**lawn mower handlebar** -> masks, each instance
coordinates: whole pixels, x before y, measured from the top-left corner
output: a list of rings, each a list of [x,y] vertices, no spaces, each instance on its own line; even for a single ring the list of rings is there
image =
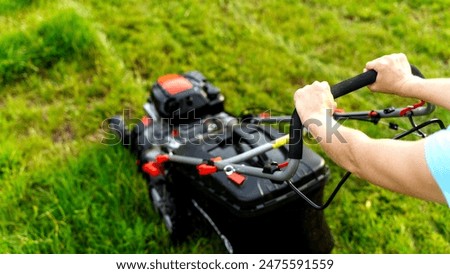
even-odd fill
[[[335,99],[357,90],[373,83],[376,81],[377,73],[375,70],[369,70],[349,79],[343,81],[331,87],[331,93]],[[289,152],[288,157],[291,159],[298,159],[298,160],[302,158],[303,144],[302,130],[303,126],[302,122],[295,108],[291,119],[290,126],[289,137]],[[418,70],[415,66],[411,65],[411,70],[414,75],[424,78],[423,74]],[[427,106],[426,109],[424,106],[424,114],[420,114],[422,115],[427,114],[435,109],[431,106]]]
[[[375,70],[369,70],[356,76],[349,79],[343,81],[331,87],[331,92],[334,98],[336,99],[340,97],[364,87],[373,83],[376,81],[377,73]],[[424,78],[423,74],[418,70],[416,66],[411,65],[411,70],[413,75],[418,76]]]
[[[270,143],[265,144],[233,157],[215,162],[212,164],[205,164],[203,159],[194,157],[178,155],[166,155],[167,159],[173,162],[196,165],[201,175],[205,175],[213,173],[220,170],[228,170],[231,172],[236,172],[241,174],[259,177],[281,182],[288,181],[294,176],[302,159],[303,147],[303,136],[302,132],[303,126],[302,122],[295,108],[290,119],[290,127],[289,136],[284,136],[277,139]],[[243,165],[238,163],[275,148],[282,146],[288,142],[288,156],[287,165],[272,172],[265,172],[263,168],[249,166]],[[370,70],[330,87],[334,98],[337,98],[375,82],[377,74],[374,70]],[[424,115],[434,110],[433,105],[429,105],[408,109],[412,115],[416,115],[416,111],[420,115]],[[423,77],[419,70],[411,65],[413,73],[418,76]],[[156,163],[160,164],[160,159],[155,159]],[[393,113],[399,117],[400,113]]]
[[[334,98],[336,99],[347,94],[357,90],[361,88],[371,84],[375,82],[377,76],[377,72],[374,70],[369,70],[349,79],[343,81],[331,87],[331,92]]]
[[[331,93],[335,99],[359,89],[363,87],[371,84],[375,82],[377,74],[377,72],[373,70],[369,70],[365,72],[349,79],[343,81],[331,87]],[[297,112],[296,109],[293,110],[291,121],[289,135],[289,152],[288,157],[292,159],[301,159],[303,150],[303,138],[302,131],[303,125]]]

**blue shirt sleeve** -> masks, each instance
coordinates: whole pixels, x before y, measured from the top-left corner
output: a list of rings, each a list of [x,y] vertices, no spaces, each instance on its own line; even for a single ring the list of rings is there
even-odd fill
[[[450,206],[450,126],[445,130],[441,130],[431,135],[425,139],[425,156],[428,167],[433,177],[439,186],[446,199],[448,205]]]

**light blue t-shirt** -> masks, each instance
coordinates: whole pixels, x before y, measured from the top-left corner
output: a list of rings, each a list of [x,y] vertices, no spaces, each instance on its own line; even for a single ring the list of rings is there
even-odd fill
[[[425,156],[428,167],[430,170],[433,177],[439,186],[446,199],[448,205],[450,206],[450,126],[445,130],[441,130],[431,135],[425,139]]]

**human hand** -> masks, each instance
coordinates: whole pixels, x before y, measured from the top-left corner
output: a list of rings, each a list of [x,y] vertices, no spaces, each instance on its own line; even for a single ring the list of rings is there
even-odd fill
[[[386,55],[371,61],[367,63],[365,67],[365,71],[373,69],[377,72],[377,77],[375,82],[367,87],[373,91],[383,92],[386,93],[390,93],[402,96],[408,96],[407,91],[406,84],[414,78],[411,72],[411,67],[407,59],[406,55],[402,53]]]
[[[305,124],[307,124],[307,121],[311,119],[324,119],[327,115],[331,116],[334,112],[336,108],[336,103],[333,98],[329,84],[326,82],[320,82],[316,81],[310,85],[307,85],[297,90],[294,95],[295,106],[301,120]]]

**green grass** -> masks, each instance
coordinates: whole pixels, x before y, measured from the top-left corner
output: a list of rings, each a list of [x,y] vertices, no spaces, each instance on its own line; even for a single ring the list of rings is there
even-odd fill
[[[221,88],[226,97],[226,110],[237,115],[249,107],[280,109],[289,114],[293,108],[292,95],[297,88],[318,79],[335,83],[361,72],[366,62],[381,55],[396,52],[405,52],[427,77],[450,77],[449,64],[450,14],[443,12],[448,6],[448,1],[185,1],[94,1],[90,0],[40,1],[0,1],[0,253],[207,253],[224,252],[219,241],[204,235],[194,236],[189,242],[176,246],[171,244],[161,221],[153,211],[146,192],[145,182],[136,171],[133,157],[120,148],[102,145],[102,121],[128,108],[135,117],[140,117],[150,87],[159,75],[196,69],[202,72]],[[351,178],[325,213],[336,242],[334,253],[450,253],[450,212],[446,206],[425,202],[379,189],[359,179]],[[347,110],[373,109],[398,104],[405,105],[415,101],[371,93],[365,89],[338,100],[339,105]],[[395,134],[384,125],[350,124],[375,137],[389,137]],[[343,171],[329,162],[334,174],[325,192],[330,193]],[[450,124],[450,113],[439,108],[431,117],[441,117],[446,124]]]

